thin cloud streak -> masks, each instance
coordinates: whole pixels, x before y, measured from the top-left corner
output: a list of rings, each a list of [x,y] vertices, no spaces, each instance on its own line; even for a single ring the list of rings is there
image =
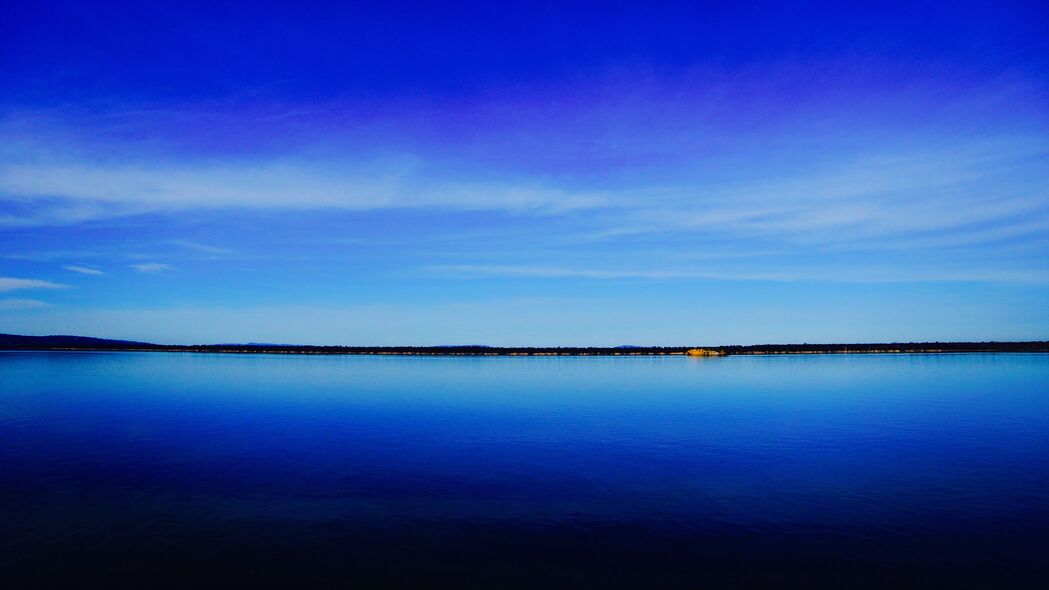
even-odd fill
[[[162,272],[173,271],[176,269],[171,265],[163,263],[141,263],[139,264],[135,264],[129,265],[130,268],[143,273],[155,273]]]
[[[31,299],[0,299],[0,311],[40,309],[54,307],[50,304],[42,301]]]
[[[186,240],[172,240],[170,244],[205,254],[216,255],[216,256],[233,254],[235,251],[232,249],[203,244]]]
[[[821,269],[759,272],[664,270],[614,270],[559,267],[500,265],[438,265],[427,267],[429,271],[461,278],[506,277],[548,279],[627,280],[685,280],[800,282],[858,283],[934,282],[996,282],[1049,284],[1049,272],[1035,271],[937,271],[931,272],[890,269],[856,269],[846,272],[834,272]]]
[[[539,214],[555,214],[603,205],[606,199],[596,192],[579,192],[536,185],[469,181],[445,182],[429,181],[396,168],[381,174],[348,171],[346,163],[334,162],[323,164],[275,160],[246,163],[148,164],[133,166],[81,162],[61,165],[44,162],[0,166],[0,194],[10,195],[9,200],[34,205],[30,214],[0,216],[0,224],[11,226],[61,225],[105,218],[149,213],[237,208],[256,209],[272,208],[293,210],[340,209],[364,211],[386,209],[421,209],[438,208],[467,211],[504,211]]]
[[[44,280],[6,277],[0,277],[0,292],[20,290],[41,289],[62,289],[68,287],[65,285]]]
[[[70,271],[86,275],[99,276],[107,274],[99,269],[84,266],[76,265],[64,265],[62,268]]]

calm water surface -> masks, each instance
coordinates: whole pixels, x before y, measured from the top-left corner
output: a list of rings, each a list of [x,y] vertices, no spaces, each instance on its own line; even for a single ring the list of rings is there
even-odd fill
[[[794,356],[712,358],[479,358],[0,352],[0,562],[7,587],[126,585],[190,587],[733,587],[802,585],[832,587],[1046,587],[1049,569],[1049,355],[1013,354]]]

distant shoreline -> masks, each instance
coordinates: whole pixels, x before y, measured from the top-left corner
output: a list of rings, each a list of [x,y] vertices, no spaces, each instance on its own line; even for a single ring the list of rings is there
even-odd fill
[[[821,354],[889,354],[922,353],[927,354],[960,353],[1049,352],[1049,341],[1015,342],[943,342],[820,344],[771,344],[753,345],[653,347],[498,347],[476,346],[329,346],[248,344],[188,345],[165,345],[74,336],[36,336],[0,335],[0,350],[58,351],[169,352],[245,354],[384,355],[411,356],[679,356],[712,357],[746,355]]]

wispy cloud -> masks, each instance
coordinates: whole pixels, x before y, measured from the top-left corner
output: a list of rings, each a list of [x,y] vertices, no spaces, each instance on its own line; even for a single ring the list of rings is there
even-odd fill
[[[229,248],[219,247],[187,240],[172,240],[170,244],[190,250],[206,254],[214,255],[218,256],[231,254],[235,251]]]
[[[522,265],[437,265],[429,267],[429,270],[440,273],[462,276],[489,276],[543,278],[576,278],[601,280],[614,279],[649,279],[653,280],[687,278],[694,278],[697,274],[677,271],[625,270],[586,269],[557,267]]]
[[[87,275],[100,276],[106,273],[98,269],[85,266],[77,265],[65,265],[61,268],[74,272]]]
[[[52,307],[52,305],[42,301],[30,299],[0,299],[0,310],[19,310],[38,309]]]
[[[156,157],[138,162],[95,161],[76,152],[53,154],[40,146],[27,148],[27,155],[0,157],[0,198],[22,205],[0,217],[0,226],[64,225],[123,215],[226,209],[352,210],[439,209],[462,212],[491,211],[574,217],[582,223],[572,231],[582,240],[614,240],[637,236],[672,233],[730,237],[739,240],[766,239],[792,244],[831,244],[864,240],[874,245],[884,238],[924,238],[932,232],[952,232],[955,240],[970,242],[987,233],[987,224],[998,224],[997,232],[1008,232],[1011,225],[1049,219],[1048,167],[1039,163],[1049,157],[1049,141],[1037,135],[1013,133],[959,141],[931,138],[912,148],[881,144],[845,153],[825,162],[815,155],[801,158],[797,167],[765,167],[766,152],[736,151],[716,155],[680,153],[681,167],[691,174],[648,172],[622,186],[549,174],[512,176],[495,181],[481,177],[468,165],[417,155],[350,161],[339,157],[264,156],[203,160]],[[230,254],[230,249],[190,240],[173,240],[172,245],[215,256]],[[719,169],[752,171],[753,175],[724,176]]]
[[[233,258],[258,260],[258,277],[283,276],[291,260],[308,260],[318,292],[331,287],[329,273],[311,269],[344,264],[347,274],[429,271],[429,276],[654,281],[692,280],[882,282],[899,281],[974,281],[1046,283],[1046,230],[1049,224],[1049,141],[1037,92],[1021,91],[1008,101],[997,83],[944,104],[945,89],[920,80],[897,96],[881,95],[877,86],[858,86],[877,95],[838,102],[848,86],[782,110],[779,92],[766,92],[761,72],[746,80],[702,80],[703,93],[649,79],[647,88],[626,80],[565,95],[568,106],[535,88],[529,100],[484,104],[434,104],[432,127],[403,124],[404,108],[380,125],[350,105],[332,105],[319,120],[307,104],[276,133],[260,121],[191,109],[180,115],[159,111],[145,115],[113,110],[101,124],[81,113],[27,114],[24,126],[0,122],[0,232],[10,232],[17,249],[32,249],[17,233],[37,233],[37,249],[67,248],[49,259],[75,273],[129,266],[141,273],[165,273],[206,258],[216,269]],[[15,228],[80,224],[93,255],[83,254],[47,233]],[[259,143],[234,137],[227,144],[215,129],[246,129]],[[787,69],[776,79],[800,93],[798,71]],[[377,126],[355,137],[357,123]],[[911,105],[912,89],[924,105]]]
[[[176,269],[171,265],[163,263],[140,263],[129,265],[129,267],[144,273],[153,273],[171,271]]]
[[[633,207],[629,216],[609,215],[606,227],[580,237],[590,240],[616,240],[633,236],[673,233],[731,237],[738,240],[769,239],[793,245],[827,245],[864,240],[875,246],[878,239],[923,238],[935,232],[951,232],[952,238],[969,243],[1010,231],[1011,227],[1049,221],[1049,193],[1042,183],[1049,178],[1049,167],[1034,162],[1049,156],[1049,141],[1028,137],[1002,137],[950,146],[930,145],[920,151],[886,152],[879,155],[840,157],[833,166],[782,172],[771,180],[766,179],[673,186],[641,192],[639,198],[645,204]],[[994,232],[988,232],[988,224],[998,224]]]
[[[0,292],[19,290],[40,289],[59,289],[67,287],[65,285],[44,280],[4,277],[0,277]]]
[[[618,280],[654,280],[696,279],[703,280],[793,282],[802,281],[841,283],[935,282],[989,281],[994,282],[1049,284],[1049,272],[1018,270],[944,270],[930,271],[882,267],[841,270],[818,268],[808,268],[762,271],[704,270],[618,270],[518,265],[439,265],[429,267],[429,271],[465,278],[490,277],[506,277],[552,279]]]
[[[156,162],[133,165],[80,161],[56,164],[44,155],[41,160],[0,165],[0,191],[34,205],[23,213],[0,216],[0,224],[10,226],[62,225],[109,217],[161,212],[237,208],[270,208],[295,210],[326,209],[366,210],[439,208],[470,211],[491,210],[550,214],[602,205],[605,198],[597,192],[562,189],[537,183],[482,182],[473,180],[443,181],[427,178],[400,164],[380,162],[364,168],[344,161],[310,162],[288,159],[217,162]]]

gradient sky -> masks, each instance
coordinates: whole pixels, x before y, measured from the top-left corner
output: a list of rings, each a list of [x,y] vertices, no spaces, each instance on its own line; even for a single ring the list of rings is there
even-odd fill
[[[919,340],[1049,339],[1049,9],[1045,3],[710,3],[411,3],[5,2],[0,23],[0,333],[64,333],[182,343],[245,341],[318,344],[663,345]]]

